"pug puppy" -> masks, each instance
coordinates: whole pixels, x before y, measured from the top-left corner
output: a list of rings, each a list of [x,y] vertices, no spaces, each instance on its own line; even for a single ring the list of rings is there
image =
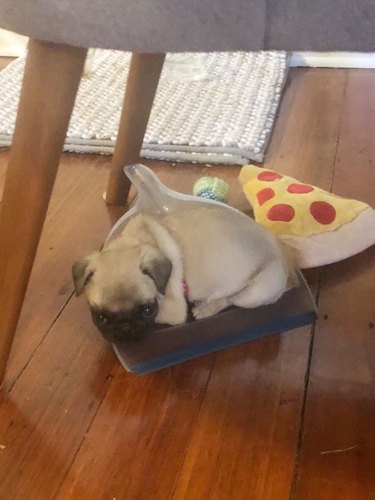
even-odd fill
[[[206,318],[230,306],[253,308],[277,301],[286,290],[296,282],[296,269],[293,261],[276,237],[250,218],[234,210],[214,205],[201,205],[156,217],[144,214],[138,214],[129,219],[120,237],[112,241],[101,251],[96,252],[74,263],[72,271],[77,296],[84,293],[91,309],[92,319],[105,338],[113,342],[119,342],[127,338],[136,337],[154,322],[177,326],[186,322],[188,314],[188,302],[193,304],[193,314],[196,319]]]

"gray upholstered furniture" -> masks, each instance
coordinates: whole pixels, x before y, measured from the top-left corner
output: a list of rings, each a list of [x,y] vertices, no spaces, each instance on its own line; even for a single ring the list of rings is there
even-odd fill
[[[0,27],[31,36],[15,134],[10,156],[0,215],[0,381],[3,376],[45,216],[68,124],[88,47],[112,48],[134,51],[125,98],[126,113],[122,114],[118,139],[112,163],[112,170],[107,191],[107,202],[114,204],[125,203],[129,187],[122,173],[123,165],[137,160],[166,51],[207,51],[276,49],[325,51],[338,50],[372,51],[375,46],[375,0],[100,0],[0,0]]]
[[[84,47],[112,48],[142,52],[240,50],[273,49],[327,51],[335,50],[348,51],[374,51],[375,31],[375,2],[371,0],[89,0],[0,0],[0,27],[19,32],[34,38]]]

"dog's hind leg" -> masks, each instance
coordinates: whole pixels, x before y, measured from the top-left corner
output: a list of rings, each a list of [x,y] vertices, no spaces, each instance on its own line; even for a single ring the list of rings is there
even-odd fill
[[[274,262],[264,267],[253,277],[249,280],[248,284],[237,293],[229,297],[216,299],[211,301],[198,303],[193,309],[193,314],[196,319],[202,319],[211,316],[232,305],[245,308],[255,308],[262,305],[270,304],[276,302],[287,289],[288,275],[286,271],[279,262]]]
[[[249,284],[238,293],[230,297],[230,303],[236,306],[246,308],[255,308],[264,305],[271,304],[277,301],[288,288],[288,275],[285,269],[277,262],[275,262],[265,267],[249,281]]]

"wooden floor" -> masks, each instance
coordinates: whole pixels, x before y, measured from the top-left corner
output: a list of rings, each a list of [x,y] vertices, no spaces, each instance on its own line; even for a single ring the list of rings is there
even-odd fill
[[[375,500],[375,247],[344,262],[309,273],[309,279],[318,294],[320,318],[314,328],[306,327],[213,354],[142,378],[125,372],[91,323],[85,302],[74,297],[70,274],[71,262],[99,246],[120,210],[108,210],[101,199],[108,174],[108,157],[64,155],[53,195],[0,400],[0,498],[13,500],[88,499],[286,500]],[[361,199],[375,206],[375,70],[296,69],[292,71],[265,165],[345,196]],[[156,171],[168,186],[190,193],[193,181],[204,173],[216,174],[230,181],[232,205],[247,211],[248,206],[237,183],[238,167],[197,168],[153,163]],[[0,185],[4,178],[7,150],[0,152]]]

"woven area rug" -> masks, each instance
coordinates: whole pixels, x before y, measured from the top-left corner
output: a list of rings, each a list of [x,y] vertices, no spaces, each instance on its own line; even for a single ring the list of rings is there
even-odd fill
[[[262,52],[250,53],[224,53],[190,54],[190,64],[199,66],[200,71],[181,79],[170,70],[187,55],[168,55],[158,89],[142,151],[144,157],[177,161],[191,161],[209,163],[246,164],[249,160],[262,161],[272,128],[287,73],[287,54],[283,52]],[[97,50],[92,55],[91,67],[81,82],[64,149],[75,152],[109,154],[113,152],[117,132],[125,85],[131,54],[117,51]],[[25,59],[21,58],[8,65],[0,74],[0,146],[7,146],[11,143]]]

